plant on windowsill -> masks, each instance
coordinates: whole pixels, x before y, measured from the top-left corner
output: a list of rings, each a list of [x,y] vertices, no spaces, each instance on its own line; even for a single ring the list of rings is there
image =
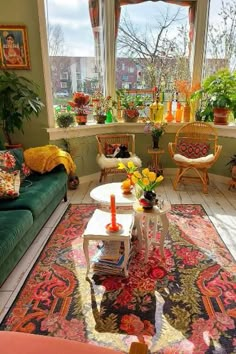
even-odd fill
[[[93,96],[92,97],[92,104],[94,117],[96,120],[98,124],[104,124],[105,122],[108,117],[108,113],[110,113],[110,117],[111,119],[110,124],[112,121],[112,113],[113,107],[116,107],[116,101],[112,100],[112,96],[104,96],[101,91],[97,90],[99,91],[95,91]]]
[[[232,73],[227,69],[223,69],[208,77],[204,80],[201,88],[194,93],[191,97],[194,100],[200,100],[203,107],[205,112],[209,115],[211,113],[214,117],[214,124],[224,125],[228,125],[228,116],[231,111],[235,113],[236,109],[236,70]]]
[[[21,76],[16,75],[14,72],[2,71],[0,74],[0,125],[7,143],[6,147],[13,146],[17,146],[12,144],[11,134],[18,130],[24,134],[23,125],[26,120],[30,121],[33,116],[38,116],[44,106],[39,97],[37,92],[39,87],[33,81]]]
[[[137,122],[139,115],[139,110],[144,108],[146,100],[142,95],[134,94],[129,94],[127,90],[123,89],[119,89],[116,91],[118,104],[118,109],[122,109],[123,113],[123,118],[125,122]]]
[[[70,112],[62,112],[57,114],[56,119],[57,125],[61,128],[67,128],[75,124],[74,114]]]
[[[73,101],[69,101],[68,104],[74,109],[76,116],[76,120],[79,125],[85,125],[87,122],[87,116],[90,111],[88,106],[90,102],[90,97],[89,95],[82,92],[74,92],[73,95]]]

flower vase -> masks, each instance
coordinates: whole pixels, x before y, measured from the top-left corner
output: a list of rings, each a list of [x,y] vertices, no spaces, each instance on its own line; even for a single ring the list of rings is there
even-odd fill
[[[144,210],[151,210],[156,203],[156,193],[153,191],[144,191],[143,197],[139,199],[139,202],[141,206],[142,206]]]
[[[113,118],[112,113],[109,109],[109,111],[107,111],[106,115],[106,119],[105,123],[112,123],[113,122]]]
[[[187,103],[186,102],[183,108],[183,120],[184,122],[188,122],[190,121],[190,117],[191,109],[189,104]]]
[[[152,148],[155,149],[159,149],[159,138],[161,137],[157,136],[152,136]]]

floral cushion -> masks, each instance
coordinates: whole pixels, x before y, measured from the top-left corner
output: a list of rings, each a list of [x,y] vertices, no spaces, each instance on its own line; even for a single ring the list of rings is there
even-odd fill
[[[25,165],[23,151],[22,149],[13,149],[11,150],[6,150],[0,151],[0,169],[5,171],[7,172],[20,171],[20,177],[22,181],[23,179],[31,173],[30,169]]]
[[[210,145],[206,143],[192,143],[183,141],[179,141],[181,142],[177,145],[176,152],[176,153],[184,156],[188,158],[193,158],[191,159],[203,157],[208,155],[210,147]]]
[[[11,199],[19,197],[20,179],[20,171],[16,171],[8,173],[8,172],[1,170],[0,171],[0,199]]]

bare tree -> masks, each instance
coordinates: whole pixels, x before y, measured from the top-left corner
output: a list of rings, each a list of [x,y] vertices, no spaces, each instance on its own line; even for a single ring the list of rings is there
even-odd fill
[[[51,25],[49,22],[48,29],[48,41],[49,55],[50,57],[57,56],[62,56],[64,53],[64,34],[62,29],[60,25]]]
[[[186,26],[180,25],[174,36],[169,33],[173,30],[173,26],[179,24],[184,18],[180,9],[177,10],[175,14],[170,15],[168,8],[165,14],[159,13],[155,18],[156,24],[154,27],[147,24],[144,30],[134,25],[126,12],[123,16],[119,27],[119,34],[117,43],[117,47],[119,55],[131,58],[140,67],[142,67],[142,76],[146,87],[151,87],[165,85],[166,86],[171,77],[172,81],[179,77],[179,70],[188,72],[188,61],[182,59],[187,57],[188,42]],[[175,73],[173,69],[173,61],[175,61]]]
[[[215,24],[210,24],[208,32],[208,49],[207,51],[210,56],[215,59],[224,59],[228,63],[231,70],[236,70],[236,8],[236,0],[230,0],[228,1],[222,0],[220,10],[218,14],[220,17],[220,21]]]

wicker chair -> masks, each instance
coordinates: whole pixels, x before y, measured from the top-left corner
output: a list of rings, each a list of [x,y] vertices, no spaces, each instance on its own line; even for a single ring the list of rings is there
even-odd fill
[[[208,123],[202,122],[192,122],[180,127],[176,134],[174,143],[169,142],[168,147],[170,155],[175,164],[177,165],[178,169],[173,185],[174,189],[176,190],[179,183],[183,182],[188,183],[199,182],[203,184],[203,193],[208,193],[208,186],[209,182],[208,169],[211,168],[218,158],[222,149],[222,145],[218,145],[218,135],[216,129]],[[194,175],[190,173],[193,170]]]
[[[136,166],[141,167],[142,163],[140,159],[135,153],[135,134],[108,134],[106,135],[97,135],[96,137],[98,145],[98,149],[97,162],[101,169],[101,173],[99,182],[106,181],[108,175],[112,175],[120,173],[124,174],[126,170],[118,170],[117,167],[119,162],[123,162],[125,165],[129,161],[133,161]],[[127,148],[131,156],[128,158],[115,158],[107,157],[107,149],[110,147],[117,147],[121,145],[125,145]]]

